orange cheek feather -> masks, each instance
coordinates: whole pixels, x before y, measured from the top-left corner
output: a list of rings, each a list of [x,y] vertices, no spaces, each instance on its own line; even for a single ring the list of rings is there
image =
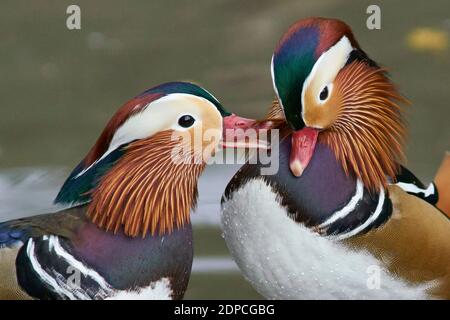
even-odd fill
[[[329,128],[337,118],[339,112],[339,108],[341,100],[337,92],[331,94],[331,95],[325,103],[321,104],[317,103],[313,97],[311,91],[313,90],[308,90],[305,96],[303,110],[304,108],[304,120],[306,125],[313,128],[324,129]]]

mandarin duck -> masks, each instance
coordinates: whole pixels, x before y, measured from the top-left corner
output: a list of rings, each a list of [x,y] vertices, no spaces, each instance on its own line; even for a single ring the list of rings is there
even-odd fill
[[[450,299],[450,220],[436,205],[439,198],[449,198],[450,194],[438,194],[436,186],[448,186],[450,172],[447,158],[442,167],[439,182],[425,187],[411,171],[400,165],[403,158],[402,148],[406,133],[401,103],[405,101],[387,75],[386,70],[370,59],[357,43],[349,26],[339,20],[319,18],[310,18],[296,22],[281,39],[273,55],[271,67],[273,83],[277,98],[270,111],[269,118],[280,120],[278,125],[284,138],[280,142],[278,154],[273,155],[272,161],[279,161],[279,169],[276,175],[261,175],[262,163],[244,165],[228,184],[222,199],[222,219],[223,236],[232,255],[246,278],[261,295],[273,299]]]
[[[244,129],[252,124],[251,120],[239,117],[226,111],[215,97],[201,87],[190,83],[172,82],[149,89],[126,103],[113,116],[88,154],[73,171],[63,185],[54,203],[68,207],[59,212],[0,223],[0,298],[7,299],[179,299],[183,297],[189,280],[193,256],[192,230],[189,213],[197,201],[197,181],[205,166],[205,162],[215,151],[222,138],[222,130],[231,131],[229,146],[236,142],[232,134],[234,128]],[[179,139],[175,134],[179,133],[194,137],[209,130],[220,133],[201,140],[199,148],[189,140]]]

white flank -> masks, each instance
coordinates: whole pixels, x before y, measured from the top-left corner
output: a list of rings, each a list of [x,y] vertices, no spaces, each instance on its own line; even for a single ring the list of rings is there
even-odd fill
[[[277,196],[266,182],[258,179],[250,181],[240,189],[234,192],[223,205],[222,224],[226,242],[236,262],[246,278],[260,294],[271,299],[426,299],[425,286],[414,286],[391,275],[382,263],[372,255],[362,250],[351,250],[341,243],[319,235],[288,217],[286,210],[277,202]],[[380,284],[379,288],[370,288],[370,272],[374,267],[379,269]]]

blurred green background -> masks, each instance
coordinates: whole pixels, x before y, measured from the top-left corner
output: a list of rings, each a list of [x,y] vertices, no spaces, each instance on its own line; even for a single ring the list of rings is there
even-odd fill
[[[0,170],[22,167],[66,167],[67,171],[78,163],[93,143],[112,114],[122,103],[145,89],[165,81],[178,80],[192,80],[203,85],[217,96],[228,109],[245,116],[262,117],[274,95],[270,79],[269,64],[273,49],[286,28],[298,19],[310,16],[339,17],[351,26],[362,48],[376,61],[389,68],[392,77],[412,103],[407,109],[410,131],[407,166],[427,182],[432,178],[445,150],[450,150],[450,56],[449,52],[450,4],[449,0],[417,1],[361,1],[339,0],[304,1],[297,0],[281,1],[256,0],[136,1],[32,1],[2,0],[0,14]],[[238,273],[231,273],[197,274],[192,277],[187,298],[259,298]],[[196,254],[206,256],[228,254],[217,227],[196,227]],[[81,30],[66,29],[66,7],[74,3],[81,7]],[[367,30],[366,25],[368,4],[378,4],[381,8],[381,30]]]

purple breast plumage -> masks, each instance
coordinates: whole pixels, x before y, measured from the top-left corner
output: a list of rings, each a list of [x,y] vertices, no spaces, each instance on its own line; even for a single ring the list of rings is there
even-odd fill
[[[347,175],[327,145],[319,143],[309,165],[300,178],[293,176],[289,168],[290,138],[282,140],[279,146],[279,155],[271,158],[279,162],[279,169],[277,174],[262,176],[260,169],[265,166],[259,162],[255,164],[247,163],[242,167],[229,183],[224,194],[222,201],[232,196],[233,192],[241,188],[248,182],[254,179],[262,179],[271,185],[273,192],[277,194],[280,204],[286,208],[286,214],[296,221],[324,235],[344,238],[364,233],[383,224],[392,214],[392,203],[383,190],[378,193],[372,193],[363,186],[361,181],[351,175]]]

